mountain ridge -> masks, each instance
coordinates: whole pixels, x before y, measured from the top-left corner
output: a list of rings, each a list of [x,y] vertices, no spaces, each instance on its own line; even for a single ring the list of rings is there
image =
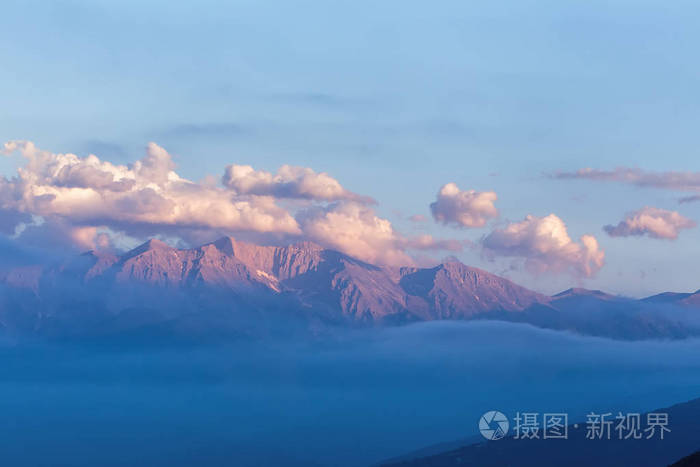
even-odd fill
[[[0,279],[4,291],[0,305],[0,324],[12,328],[17,309],[30,308],[21,319],[31,323],[31,329],[41,329],[47,321],[64,319],[80,307],[82,315],[95,319],[89,308],[112,319],[124,310],[147,308],[172,319],[196,312],[202,321],[216,313],[225,321],[245,320],[250,325],[281,319],[349,326],[368,326],[438,320],[493,319],[523,322],[556,329],[626,338],[683,337],[693,334],[671,320],[648,316],[650,310],[670,306],[694,307],[693,294],[681,294],[665,297],[662,303],[652,299],[635,300],[590,290],[572,288],[552,296],[546,296],[484,270],[452,260],[428,268],[412,267],[383,267],[370,264],[309,242],[280,246],[258,245],[223,236],[215,241],[191,248],[176,248],[154,238],[120,255],[90,251],[55,266],[11,271]],[[609,318],[618,323],[609,330]]]

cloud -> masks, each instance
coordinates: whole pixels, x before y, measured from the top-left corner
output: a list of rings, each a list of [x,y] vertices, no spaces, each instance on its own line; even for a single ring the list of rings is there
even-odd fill
[[[390,222],[377,216],[373,209],[359,203],[351,202],[333,203],[326,207],[316,207],[305,211],[298,216],[299,222],[306,236],[311,240],[339,250],[359,259],[372,263],[388,264],[400,266],[413,264],[411,258],[406,254],[404,240],[393,228]]]
[[[13,140],[11,141],[5,142],[2,147],[2,150],[0,150],[0,154],[7,156],[9,156],[20,147],[23,143],[22,141]]]
[[[414,215],[413,215],[408,218],[411,222],[420,223],[426,222],[427,220],[426,216],[420,214],[416,214]]]
[[[693,202],[700,201],[700,195],[694,195],[690,196],[684,197],[678,200],[679,204],[691,203]]]
[[[245,231],[286,234],[300,234],[299,227],[291,214],[277,205],[274,198],[267,196],[237,196],[229,190],[209,185],[196,183],[180,177],[174,170],[175,165],[169,153],[155,143],[149,143],[145,157],[128,166],[112,164],[93,155],[81,158],[73,154],[57,154],[41,150],[29,141],[12,141],[3,145],[6,152],[19,150],[27,160],[27,164],[18,170],[18,175],[10,179],[0,176],[0,210],[42,216],[48,220],[58,217],[77,227],[106,226],[115,230],[150,235],[158,234],[163,227],[220,229],[228,231]]]
[[[0,209],[0,234],[11,236],[15,233],[18,226],[24,223],[27,223],[31,221],[31,215],[18,212],[14,210]],[[0,181],[0,198],[3,192],[1,178]]]
[[[19,237],[27,244],[53,249],[60,245],[71,245],[80,249],[112,248],[117,244],[162,235],[190,242],[203,242],[224,234],[248,235],[257,238],[307,239],[372,263],[399,265],[413,264],[409,251],[447,250],[460,251],[464,242],[435,239],[429,235],[405,237],[395,230],[389,220],[379,217],[368,205],[371,199],[348,191],[329,175],[301,167],[283,166],[275,174],[237,165],[227,167],[222,187],[208,179],[198,184],[178,175],[173,158],[165,149],[154,143],[148,143],[144,157],[129,165],[112,164],[93,155],[82,157],[72,154],[57,154],[42,150],[29,141],[10,141],[1,148],[5,153],[20,151],[27,161],[13,178],[0,177],[0,230],[6,235]],[[295,205],[296,212],[281,207],[277,202],[301,198],[305,203]]]
[[[611,225],[604,226],[604,230],[613,237],[641,236],[646,235],[652,238],[663,239],[677,239],[680,230],[696,227],[696,223],[676,212],[648,206],[636,211],[628,214],[626,218],[615,226]]]
[[[84,227],[74,228],[71,232],[71,236],[74,242],[84,249],[103,249],[109,247],[111,244],[110,238],[108,234],[99,232],[97,227],[90,227]]]
[[[462,191],[455,183],[448,183],[442,187],[438,193],[436,201],[430,204],[430,208],[435,221],[445,224],[454,224],[461,227],[483,227],[489,219],[497,217],[499,212],[493,204],[497,199],[496,192],[477,192],[473,190]]]
[[[580,277],[592,277],[604,264],[604,251],[600,249],[595,237],[588,235],[583,235],[578,242],[574,242],[569,236],[564,222],[553,213],[545,217],[528,216],[522,221],[508,224],[505,228],[496,229],[483,239],[482,244],[487,255],[521,258],[525,260],[525,266],[535,272],[567,272]]]
[[[277,198],[304,199],[322,201],[334,201],[345,200],[371,204],[375,200],[348,191],[335,179],[325,172],[318,173],[309,168],[284,165],[274,174],[266,171],[253,169],[253,167],[245,165],[228,165],[221,181],[224,185],[239,194],[262,195],[273,196]]]
[[[438,240],[429,235],[413,237],[405,237],[395,230],[390,221],[377,216],[372,208],[356,202],[338,202],[325,207],[318,206],[302,211],[297,217],[306,238],[320,244],[340,251],[369,263],[396,266],[414,265],[413,259],[408,255],[407,250],[433,251],[437,250],[458,251],[463,250],[463,242],[452,240]]]
[[[620,167],[610,171],[588,168],[580,169],[574,172],[558,172],[552,175],[553,178],[560,179],[583,179],[624,183],[642,187],[649,187],[679,191],[700,191],[700,172],[682,172],[678,171],[660,172],[651,172],[636,168]]]
[[[452,239],[445,239],[441,240],[433,238],[430,234],[425,234],[419,236],[408,238],[402,241],[406,248],[416,250],[439,250],[457,252],[462,251],[465,244],[470,243],[467,241],[460,241]]]
[[[58,217],[54,217],[47,220],[40,218],[35,218],[33,222],[23,224],[20,229],[21,235],[16,236],[16,239],[26,246],[45,250],[64,251],[68,248],[78,252],[83,252],[89,250],[110,250],[114,249],[112,234],[104,226],[74,226],[64,219]]]

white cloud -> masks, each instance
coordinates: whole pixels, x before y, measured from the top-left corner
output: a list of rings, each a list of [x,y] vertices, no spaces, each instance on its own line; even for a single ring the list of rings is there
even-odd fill
[[[262,195],[273,196],[277,198],[307,199],[321,201],[333,201],[346,200],[367,203],[374,203],[371,198],[358,195],[347,190],[335,179],[326,173],[318,173],[309,168],[283,165],[276,174],[261,170],[255,170],[252,166],[242,165],[228,165],[222,180],[224,185],[239,194]]]
[[[22,244],[36,248],[57,251],[64,251],[71,248],[75,253],[90,250],[98,250],[113,249],[113,233],[101,226],[76,226],[61,217],[52,217],[47,219],[35,216],[30,221],[21,223],[16,229],[16,234],[10,238],[19,239]]]
[[[620,222],[616,225],[607,225],[603,228],[609,235],[615,237],[638,236],[646,235],[652,238],[663,239],[677,239],[680,230],[696,227],[696,223],[677,212],[648,206],[636,211],[628,214],[625,219]]]
[[[4,143],[1,152],[0,150],[0,154],[7,156],[10,156],[17,148],[17,141],[10,141]]]
[[[148,145],[146,156],[130,166],[114,165],[93,155],[81,158],[73,154],[56,154],[40,150],[31,142],[13,141],[4,145],[6,151],[20,150],[28,163],[18,171],[18,176],[10,179],[0,177],[0,210],[37,215],[48,218],[59,217],[74,225],[83,227],[106,226],[122,231],[155,234],[164,227],[221,229],[228,231],[246,231],[288,234],[300,234],[300,229],[292,215],[276,204],[274,198],[267,196],[238,196],[227,190],[214,186],[192,182],[177,175],[171,156],[165,150],[154,143]]]
[[[0,177],[0,211],[5,221],[0,227],[8,236],[22,223],[20,235],[28,242],[53,248],[58,244],[70,243],[82,249],[106,247],[117,238],[139,238],[167,235],[200,242],[215,235],[241,232],[308,239],[366,261],[379,264],[407,265],[413,262],[407,251],[416,250],[461,250],[462,243],[452,240],[438,240],[428,235],[408,239],[395,231],[390,221],[380,217],[366,204],[371,200],[347,191],[329,175],[304,168],[284,166],[274,175],[245,166],[229,166],[224,177],[225,189],[208,179],[198,184],[178,175],[172,158],[165,149],[150,142],[144,157],[130,165],[113,164],[94,155],[79,157],[74,154],[58,154],[41,150],[29,141],[13,141],[3,145],[3,152],[20,151],[27,161],[14,178]],[[307,198],[307,202],[296,215],[279,206],[278,199]],[[41,222],[27,223],[35,217]]]
[[[438,193],[436,202],[431,203],[430,208],[433,216],[436,221],[444,224],[454,224],[463,227],[483,227],[489,219],[494,218],[498,216],[498,211],[493,203],[497,200],[497,196],[495,192],[477,192],[473,190],[462,191],[455,183],[448,183],[442,187]]]
[[[413,262],[404,250],[403,239],[393,228],[390,222],[377,216],[371,208],[355,202],[333,203],[327,207],[319,207],[307,210],[298,217],[301,226],[307,238],[325,246],[339,250],[349,255],[368,262],[395,265],[409,265]]]
[[[70,235],[74,243],[84,250],[92,250],[108,248],[111,244],[110,238],[108,234],[103,232],[100,232],[97,227],[93,227],[77,227],[71,230]]]
[[[483,239],[483,246],[487,255],[523,258],[527,268],[536,272],[568,272],[577,276],[589,277],[594,275],[604,264],[605,251],[601,250],[595,237],[588,235],[583,235],[578,242],[574,242],[569,236],[564,222],[553,213],[545,217],[538,217],[529,215],[522,221],[508,224],[505,228],[496,229]]]
[[[352,202],[338,202],[325,207],[317,207],[300,212],[298,219],[306,238],[329,248],[336,249],[354,257],[370,263],[394,266],[403,266],[415,264],[407,252],[411,250],[430,251],[462,251],[464,241],[434,239],[431,235],[422,235],[415,237],[405,237],[395,230],[390,221],[377,216],[373,209],[363,204]]]

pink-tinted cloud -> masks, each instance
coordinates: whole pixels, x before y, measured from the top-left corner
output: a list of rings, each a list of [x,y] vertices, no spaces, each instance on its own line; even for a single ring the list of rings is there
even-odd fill
[[[376,215],[373,209],[363,204],[352,202],[340,202],[324,207],[317,207],[300,212],[298,219],[306,238],[320,244],[346,253],[357,258],[371,263],[396,266],[405,266],[415,263],[407,252],[411,250],[437,250],[462,251],[463,242],[452,240],[438,240],[429,235],[413,237],[405,237],[395,230],[389,221]]]
[[[111,164],[93,155],[81,158],[73,154],[57,154],[38,149],[32,142],[14,141],[4,145],[7,151],[20,150],[28,163],[18,171],[18,176],[10,179],[0,177],[0,209],[46,217],[58,216],[77,226],[89,226],[104,225],[128,231],[151,231],[155,235],[163,226],[189,228],[215,228],[236,231],[273,232],[285,234],[299,234],[300,230],[292,215],[276,204],[274,198],[263,196],[237,196],[228,190],[194,182],[180,177],[174,170],[175,166],[170,155],[165,150],[154,143],[148,145],[145,157],[129,166]]]
[[[108,248],[111,244],[110,238],[108,234],[99,231],[97,227],[76,227],[69,233],[74,243],[84,250],[96,250]]]
[[[477,192],[473,190],[462,190],[454,183],[448,183],[439,190],[436,201],[430,204],[430,208],[435,221],[445,224],[451,224],[463,227],[483,227],[489,219],[498,217],[498,211],[494,205],[498,195],[494,192]]]
[[[242,165],[228,165],[221,181],[225,186],[240,194],[271,196],[279,198],[304,199],[322,201],[334,201],[345,200],[371,204],[375,201],[369,197],[358,195],[347,190],[335,179],[326,173],[318,173],[309,168],[285,165],[279,168],[276,174],[261,170],[255,170],[252,166]]]
[[[402,238],[393,228],[390,222],[377,216],[372,209],[359,203],[347,202],[333,204],[327,207],[320,207],[308,210],[301,214],[298,219],[306,236],[311,240],[316,242],[344,252],[359,259],[372,263],[396,265],[410,265],[412,261],[401,244]]]
[[[54,250],[52,251],[69,249],[76,253],[83,252],[89,250],[112,250],[114,246],[111,233],[104,226],[77,226],[60,217],[42,218],[35,216],[30,221],[20,223],[15,230],[18,238],[23,245],[41,249]]]
[[[583,235],[578,242],[574,242],[568,234],[565,223],[554,214],[543,217],[529,215],[522,221],[508,224],[505,228],[496,229],[483,239],[482,244],[487,255],[520,258],[524,260],[527,268],[535,272],[567,272],[579,277],[592,277],[604,264],[605,252],[601,250],[595,237],[588,235]]]
[[[645,235],[652,238],[673,240],[678,237],[680,230],[696,227],[696,223],[677,212],[648,206],[636,211],[628,214],[625,219],[620,222],[616,225],[607,225],[603,228],[611,237],[641,236]]]
[[[8,236],[20,229],[23,240],[35,244],[70,243],[81,250],[110,247],[110,238],[130,241],[158,235],[198,242],[210,240],[215,235],[242,233],[267,238],[308,239],[366,261],[383,264],[406,265],[413,263],[409,251],[441,250],[458,251],[463,243],[452,240],[439,240],[427,235],[408,238],[396,231],[389,220],[379,217],[368,204],[369,199],[347,191],[329,175],[304,168],[284,166],[275,175],[243,166],[230,166],[224,179],[226,188],[207,178],[200,184],[178,176],[172,156],[156,143],[150,143],[143,158],[129,165],[112,164],[93,155],[82,157],[72,154],[58,154],[41,150],[29,141],[12,141],[2,146],[5,152],[21,152],[27,161],[14,178],[0,177],[0,212],[4,221],[0,228]],[[291,198],[306,199],[302,205],[296,204],[296,212],[281,207],[277,202]]]

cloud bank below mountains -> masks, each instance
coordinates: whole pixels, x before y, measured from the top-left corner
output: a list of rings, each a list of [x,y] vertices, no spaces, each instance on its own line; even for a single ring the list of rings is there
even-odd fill
[[[345,467],[376,464],[381,460],[401,454],[414,447],[478,435],[478,420],[485,411],[496,409],[513,415],[517,412],[567,412],[571,423],[585,420],[588,412],[644,412],[696,397],[700,379],[700,340],[624,342],[539,329],[528,325],[490,321],[455,322],[443,321],[344,333],[339,339],[266,343],[244,340],[215,346],[183,347],[171,346],[144,348],[135,343],[134,351],[116,352],[109,348],[84,346],[3,347],[0,359],[4,374],[0,392],[4,419],[13,421],[1,425],[4,464],[19,467],[50,465],[58,458],[75,467],[113,465],[115,457],[125,465],[176,466],[193,465],[275,465],[280,467],[326,465]],[[37,444],[40,439],[42,449],[26,449]]]

